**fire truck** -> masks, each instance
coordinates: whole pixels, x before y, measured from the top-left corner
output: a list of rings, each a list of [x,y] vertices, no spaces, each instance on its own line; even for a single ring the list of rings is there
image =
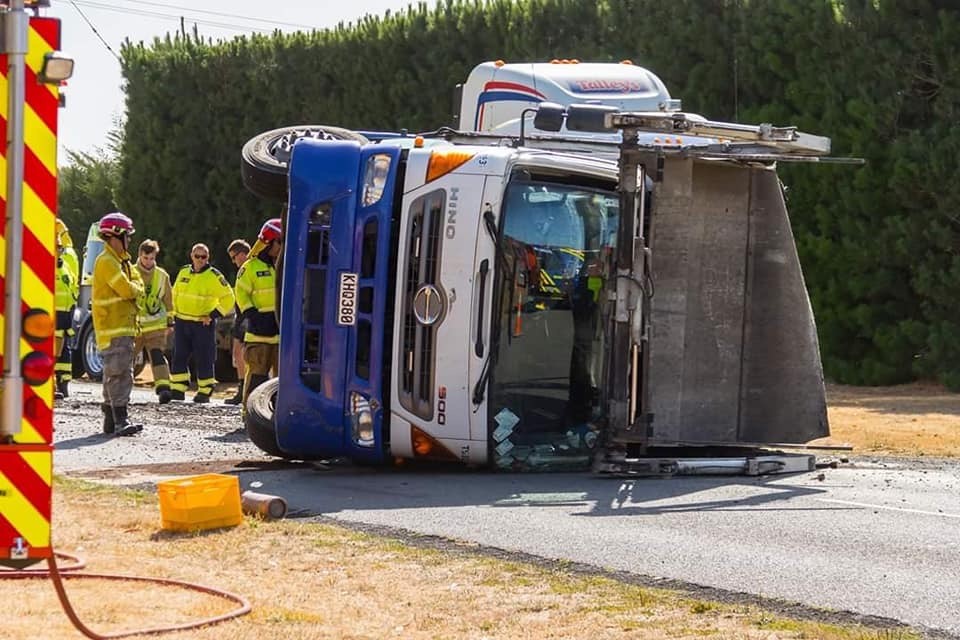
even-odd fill
[[[8,143],[4,150],[6,173],[1,200],[5,215],[0,281],[3,303],[0,320],[3,339],[0,350],[3,367],[2,412],[0,419],[0,565],[21,568],[51,556],[50,529],[53,413],[54,325],[55,220],[57,205],[57,119],[61,98],[59,87],[72,73],[73,61],[60,54],[60,20],[39,15],[49,2],[0,2],[2,45],[0,59],[6,74],[0,80],[0,104],[3,111],[0,126]]]
[[[267,132],[250,140],[243,150],[243,181],[255,194],[288,197],[282,265],[280,376],[250,393],[246,415],[247,432],[261,449],[281,457],[303,459],[345,456],[357,461],[440,460],[518,470],[588,468],[611,474],[664,475],[692,472],[759,474],[811,470],[815,457],[786,450],[830,433],[815,326],[776,170],[777,162],[827,162],[831,141],[787,127],[717,122],[683,111],[656,76],[637,66],[562,62],[510,66],[496,61],[479,66],[461,89],[460,130],[446,128],[417,136],[303,125]]]

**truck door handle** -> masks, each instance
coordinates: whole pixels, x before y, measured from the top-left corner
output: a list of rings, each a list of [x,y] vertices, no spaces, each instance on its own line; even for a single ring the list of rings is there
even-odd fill
[[[475,355],[482,358],[484,354],[483,327],[486,280],[489,270],[489,263],[488,259],[483,259],[479,268],[479,296],[477,322],[477,331],[475,343]]]

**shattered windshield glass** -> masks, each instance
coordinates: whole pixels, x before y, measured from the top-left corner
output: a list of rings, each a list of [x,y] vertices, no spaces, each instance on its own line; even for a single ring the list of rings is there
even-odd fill
[[[491,373],[489,416],[497,466],[509,469],[531,469],[582,468],[588,465],[602,414],[600,395],[603,342],[599,302],[615,248],[619,206],[616,193],[564,183],[513,180],[503,200],[501,246],[506,257],[498,274],[498,353]]]

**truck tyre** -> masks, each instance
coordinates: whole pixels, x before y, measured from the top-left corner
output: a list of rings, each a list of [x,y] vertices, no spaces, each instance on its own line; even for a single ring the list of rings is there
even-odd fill
[[[285,201],[287,196],[287,166],[293,146],[296,140],[303,138],[312,138],[324,140],[353,140],[365,145],[370,141],[362,135],[343,128],[321,125],[300,125],[280,128],[262,133],[248,140],[242,148],[241,157],[241,175],[243,183],[248,190],[261,198],[274,200]]]
[[[78,345],[83,368],[87,376],[92,381],[101,382],[103,373],[103,366],[101,354],[96,344],[96,338],[92,322],[86,322],[81,331]]]
[[[249,395],[247,399],[244,421],[246,432],[251,441],[259,448],[267,454],[283,458],[289,457],[280,450],[276,440],[276,430],[274,420],[274,414],[275,400],[279,385],[279,378],[273,378],[255,388]]]

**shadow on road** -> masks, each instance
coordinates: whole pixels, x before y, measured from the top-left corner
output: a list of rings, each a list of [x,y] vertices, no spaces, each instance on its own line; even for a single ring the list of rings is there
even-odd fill
[[[114,437],[101,433],[96,433],[91,435],[56,441],[54,447],[55,450],[70,450],[90,446],[99,446],[111,441]]]
[[[241,485],[259,481],[259,491],[283,496],[298,515],[334,514],[346,511],[434,508],[466,506],[499,507],[562,508],[577,516],[640,516],[670,513],[715,511],[741,511],[762,507],[766,510],[795,508],[785,504],[793,498],[825,493],[825,489],[801,484],[812,475],[749,477],[676,477],[668,479],[618,479],[598,478],[585,473],[512,474],[464,470],[396,469],[376,469],[334,464],[315,464],[310,467],[276,470],[247,468],[241,476]]]

